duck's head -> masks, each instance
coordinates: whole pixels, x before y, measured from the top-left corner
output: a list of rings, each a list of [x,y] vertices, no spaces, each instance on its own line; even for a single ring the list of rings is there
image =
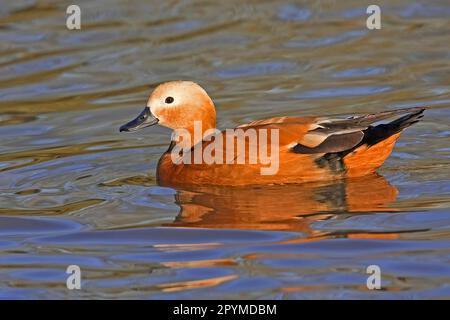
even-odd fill
[[[193,130],[195,121],[201,121],[203,130],[215,128],[216,116],[214,104],[204,89],[196,83],[189,81],[170,81],[162,84],[156,87],[149,97],[147,104],[143,111],[139,114],[137,118],[120,127],[120,131],[135,131],[142,128],[158,124],[175,130],[180,129],[184,129],[189,131]]]

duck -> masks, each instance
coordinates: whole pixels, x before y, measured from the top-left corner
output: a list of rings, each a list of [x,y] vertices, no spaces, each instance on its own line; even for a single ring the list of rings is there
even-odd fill
[[[419,121],[428,107],[413,107],[345,117],[328,116],[281,116],[268,119],[256,120],[232,129],[220,130],[216,129],[216,111],[214,103],[206,91],[196,81],[168,81],[157,86],[150,95],[143,111],[133,120],[120,127],[120,132],[133,132],[149,126],[160,125],[172,130],[171,140],[167,151],[163,153],[158,162],[156,172],[156,178],[159,184],[165,186],[188,185],[212,185],[229,186],[290,184],[341,179],[364,176],[375,172],[388,158],[403,130]]]

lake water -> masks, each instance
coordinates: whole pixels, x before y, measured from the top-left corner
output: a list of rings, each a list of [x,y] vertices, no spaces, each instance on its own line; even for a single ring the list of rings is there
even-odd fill
[[[2,1],[0,12],[0,299],[131,298],[160,299],[231,298],[235,299],[394,298],[450,298],[450,127],[450,4],[446,1],[379,1],[382,12],[382,30],[366,29],[366,8],[372,1],[327,1],[310,2],[228,1],[219,7],[215,1],[77,1],[82,11],[82,30],[66,30],[66,1]],[[237,188],[201,187],[182,191],[157,185],[154,171],[160,154],[167,149],[171,132],[161,127],[148,128],[133,134],[120,134],[117,129],[140,112],[155,84],[173,79],[191,79],[204,86],[216,103],[219,128],[232,127],[257,119],[283,115],[321,115],[362,113],[414,106],[432,106],[421,122],[404,131],[392,155],[375,176],[333,183]],[[66,289],[66,267],[75,264],[82,269],[82,290]],[[381,268],[382,290],[367,290],[367,266],[376,264]]]

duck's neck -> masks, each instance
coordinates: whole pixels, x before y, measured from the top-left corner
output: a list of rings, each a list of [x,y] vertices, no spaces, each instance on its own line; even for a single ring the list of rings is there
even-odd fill
[[[214,133],[215,127],[215,117],[212,121],[195,121],[189,126],[185,128],[175,129],[172,135],[172,143],[174,143],[179,147],[185,150],[191,148],[203,140],[205,136],[207,136]]]

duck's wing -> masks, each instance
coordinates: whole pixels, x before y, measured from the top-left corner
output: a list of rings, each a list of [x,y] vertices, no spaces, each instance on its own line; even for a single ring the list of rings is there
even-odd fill
[[[310,128],[292,148],[293,152],[310,154],[315,153],[334,153],[349,150],[364,142],[374,144],[390,136],[419,121],[423,115],[423,111],[427,108],[408,108],[358,116],[342,119],[320,118],[311,124]],[[386,124],[377,124],[384,120],[395,117],[402,115],[404,116]]]

